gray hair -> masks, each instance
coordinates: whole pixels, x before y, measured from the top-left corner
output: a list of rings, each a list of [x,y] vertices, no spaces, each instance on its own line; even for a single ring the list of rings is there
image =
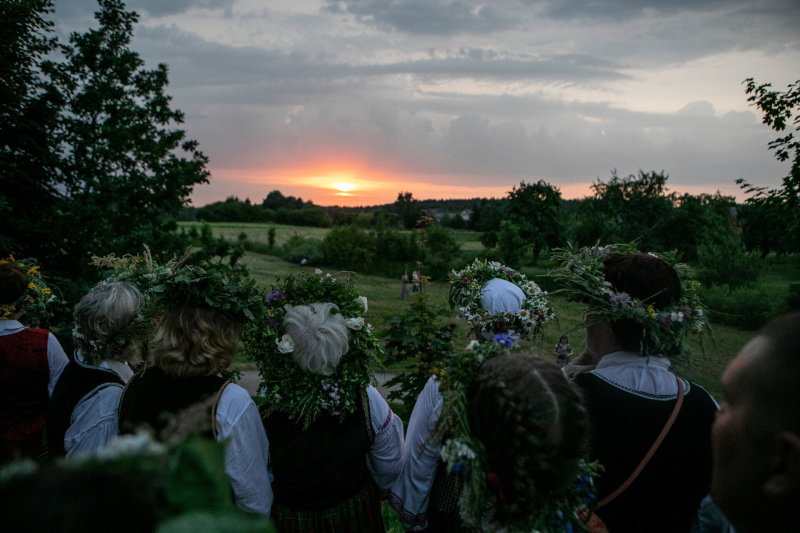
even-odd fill
[[[129,360],[138,356],[128,339],[124,339],[124,333],[136,319],[145,298],[135,286],[127,282],[99,283],[83,297],[74,309],[73,315],[76,328],[75,340],[84,355],[89,357],[89,364],[99,364],[98,357],[121,361]],[[115,349],[109,349],[116,343]]]
[[[313,303],[313,304],[293,307],[286,313],[283,323],[286,333],[290,335],[294,342],[294,350],[292,354],[295,363],[301,368],[318,375],[332,375],[342,358],[349,349],[349,332],[344,317],[340,314],[330,313],[333,309],[338,310],[337,306],[331,303]]]

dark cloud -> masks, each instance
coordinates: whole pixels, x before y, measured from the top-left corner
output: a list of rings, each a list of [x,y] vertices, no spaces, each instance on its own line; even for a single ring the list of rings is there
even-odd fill
[[[471,0],[327,0],[326,11],[335,14],[351,14],[361,23],[375,26],[383,30],[394,30],[417,35],[445,35],[477,33],[490,33],[508,29],[517,25],[520,21],[513,14],[496,8],[494,4]]]
[[[221,10],[229,13],[236,0],[127,0],[127,7],[140,13],[146,13],[155,17],[182,13],[194,8],[214,10]]]

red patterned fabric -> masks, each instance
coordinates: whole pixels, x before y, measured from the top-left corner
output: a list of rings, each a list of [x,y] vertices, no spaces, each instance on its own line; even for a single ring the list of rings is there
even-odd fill
[[[45,419],[49,401],[48,389],[49,373],[47,350],[49,331],[41,329],[27,328],[17,333],[0,336],[0,462],[4,463],[17,456],[35,457],[41,454],[45,448],[44,437]]]

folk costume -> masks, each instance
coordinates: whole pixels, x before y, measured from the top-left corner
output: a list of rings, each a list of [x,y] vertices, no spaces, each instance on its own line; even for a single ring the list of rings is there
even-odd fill
[[[258,410],[247,391],[217,375],[179,378],[167,375],[160,368],[152,367],[130,379],[118,407],[121,433],[133,433],[138,427],[147,426],[158,432],[165,429],[174,416],[187,412],[197,406],[205,413],[202,424],[205,434],[225,444],[225,470],[230,478],[237,505],[246,511],[268,515],[272,504],[272,493],[267,466],[269,443],[263,430]]]
[[[44,329],[26,328],[17,320],[0,320],[0,465],[17,457],[45,457],[47,452],[44,433],[47,409],[57,382],[68,361],[66,354],[53,334]]]
[[[559,250],[554,254],[562,265],[553,274],[561,282],[567,297],[589,304],[584,316],[588,337],[599,343],[599,362],[594,370],[577,376],[574,381],[583,391],[592,426],[593,445],[592,456],[603,464],[605,471],[598,482],[599,500],[597,512],[613,532],[672,532],[689,531],[701,500],[708,493],[712,467],[710,435],[717,405],[711,396],[698,385],[676,377],[670,370],[670,360],[665,356],[689,357],[688,333],[702,331],[706,324],[703,306],[697,295],[698,282],[683,279],[667,258],[637,252],[634,245],[611,244],[607,246]],[[611,283],[607,276],[618,285],[631,288],[632,295]]]
[[[583,392],[592,424],[593,446],[591,457],[602,463],[606,470],[597,482],[598,497],[601,501],[621,486],[636,468],[648,452],[675,408],[678,397],[678,385],[683,389],[683,403],[671,428],[645,467],[627,488],[609,503],[597,511],[612,532],[672,532],[689,531],[701,501],[708,492],[711,478],[711,427],[718,407],[712,397],[697,384],[675,377],[669,369],[670,363],[666,357],[644,357],[632,352],[616,352],[604,356],[594,371],[577,375],[575,382]]]
[[[81,354],[78,350],[75,357],[66,367],[55,388],[48,413],[47,422],[48,445],[52,456],[71,456],[81,453],[94,453],[100,450],[113,438],[119,434],[117,413],[124,386],[134,373],[126,363],[106,360],[96,367],[83,363]]]
[[[318,417],[307,429],[303,429],[301,422],[290,420],[286,413],[275,412],[265,418],[264,423],[271,446],[271,464],[274,480],[272,485],[275,497],[272,514],[280,532],[345,531],[383,531],[384,527],[381,516],[380,492],[388,488],[398,475],[402,465],[403,423],[392,411],[375,387],[369,386],[364,393],[368,401],[343,419],[338,415],[329,414]]]
[[[247,354],[258,362],[261,375],[261,407],[264,427],[270,440],[270,464],[274,478],[272,485],[275,497],[272,515],[279,531],[304,533],[385,531],[381,513],[380,493],[390,487],[402,470],[403,424],[374,386],[371,364],[379,361],[380,345],[363,317],[367,310],[367,299],[359,294],[352,280],[339,278],[318,269],[312,274],[285,278],[266,299],[267,309],[263,323],[245,331]]]
[[[142,427],[149,428],[158,437],[185,437],[204,434],[225,444],[224,462],[237,506],[245,511],[268,515],[273,502],[268,467],[269,446],[257,408],[247,390],[229,382],[220,375],[233,358],[231,350],[238,346],[239,331],[235,324],[245,324],[264,311],[254,280],[241,270],[223,265],[185,265],[190,249],[178,260],[160,264],[154,261],[148,248],[143,256],[118,258],[111,256],[95,259],[96,266],[115,269],[108,281],[125,281],[134,285],[149,298],[161,316],[152,347],[153,364],[131,378],[123,392],[119,407],[119,428],[121,433],[132,433]],[[196,325],[196,331],[185,332],[182,319]],[[166,351],[170,352],[163,361],[158,357]],[[190,356],[199,354],[198,359],[191,361]]]

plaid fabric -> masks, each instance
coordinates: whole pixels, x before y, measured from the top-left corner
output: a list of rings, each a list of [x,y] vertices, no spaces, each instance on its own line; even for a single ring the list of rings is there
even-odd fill
[[[470,529],[462,521],[459,514],[459,500],[464,484],[463,476],[453,473],[447,473],[445,465],[440,461],[431,491],[427,514],[428,524],[426,531],[437,532],[450,532],[467,531]]]
[[[381,503],[377,487],[370,483],[348,499],[336,505],[327,508],[316,510],[293,510],[274,502],[270,515],[274,520],[280,533],[321,533],[325,532],[348,533],[361,533],[384,532],[385,528],[381,513]]]

